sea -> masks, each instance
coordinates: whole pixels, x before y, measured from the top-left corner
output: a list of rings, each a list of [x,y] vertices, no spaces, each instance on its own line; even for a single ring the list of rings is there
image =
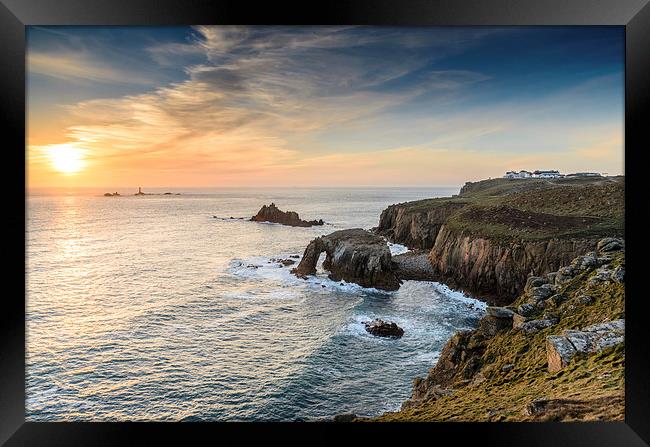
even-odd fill
[[[121,197],[103,197],[103,191],[70,190],[29,191],[26,197],[26,417],[27,421],[270,421],[323,420],[345,412],[370,417],[397,410],[410,395],[414,378],[425,376],[437,359],[444,344],[456,331],[474,328],[485,311],[485,304],[435,282],[405,281],[397,292],[387,292],[329,279],[320,259],[317,275],[306,280],[295,277],[278,259],[296,259],[314,237],[342,229],[377,227],[381,211],[392,203],[456,194],[458,187],[414,188],[293,188],[143,189],[152,195],[133,196],[134,189],[117,189]],[[297,211],[304,220],[324,219],[324,226],[301,228],[248,221],[263,205],[274,202],[280,209]],[[363,323],[376,318],[393,321],[406,331],[400,339],[377,338],[366,332]],[[389,244],[394,255],[408,250],[405,246]]]

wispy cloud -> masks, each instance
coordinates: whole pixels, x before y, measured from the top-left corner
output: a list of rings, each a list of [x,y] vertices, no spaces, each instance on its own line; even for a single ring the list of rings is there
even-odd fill
[[[357,27],[248,28],[250,27],[195,27],[191,38],[184,42],[151,45],[147,51],[159,66],[185,64],[185,80],[154,88],[146,93],[82,101],[63,107],[67,117],[66,141],[52,141],[82,147],[90,168],[126,178],[141,176],[144,169],[159,183],[174,181],[244,184],[251,182],[273,184],[322,184],[318,174],[326,170],[333,182],[374,183],[385,175],[400,183],[451,183],[453,178],[476,178],[479,172],[501,172],[509,159],[495,156],[495,143],[490,138],[501,138],[508,158],[508,135],[529,138],[541,129],[532,122],[548,106],[553,113],[554,107],[547,99],[517,103],[471,104],[471,95],[492,76],[471,68],[439,67],[436,62],[471,49],[499,30],[471,29],[435,32],[425,29],[406,30]],[[29,71],[62,78],[104,82],[152,82],[146,77],[89,57],[85,50],[73,55],[34,52],[29,55]],[[31,166],[45,171],[47,145],[30,147]],[[573,140],[570,150],[576,153],[585,149]],[[568,130],[553,122],[554,129],[564,135]],[[609,147],[617,144],[615,134]],[[456,107],[464,101],[467,107]]]
[[[27,67],[29,73],[44,75],[66,80],[77,80],[118,84],[127,84],[152,85],[154,81],[131,71],[121,69],[108,65],[101,61],[94,60],[86,55],[75,53],[47,53],[29,52],[27,58]]]

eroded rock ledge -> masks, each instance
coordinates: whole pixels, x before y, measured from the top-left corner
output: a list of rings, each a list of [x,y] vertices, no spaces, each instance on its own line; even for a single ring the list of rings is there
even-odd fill
[[[251,218],[250,221],[279,223],[283,225],[299,227],[307,227],[320,225],[324,225],[323,219],[309,221],[301,220],[297,212],[292,211],[282,212],[273,202],[269,205],[263,205],[256,215]]]
[[[316,274],[316,267],[320,254],[325,252],[326,256],[323,267],[329,271],[329,278],[335,280],[343,280],[361,285],[363,287],[370,287],[390,291],[397,290],[400,284],[388,245],[384,239],[363,229],[357,228],[337,231],[325,236],[318,237],[310,242],[306,249],[299,265],[291,272],[302,278]]]

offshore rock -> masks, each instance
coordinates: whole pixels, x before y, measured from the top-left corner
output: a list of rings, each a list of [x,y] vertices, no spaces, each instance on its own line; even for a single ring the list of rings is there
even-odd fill
[[[389,322],[379,319],[372,320],[374,321],[364,323],[366,331],[373,335],[383,337],[390,337],[399,338],[404,334],[404,330],[397,325],[397,324],[393,322]]]
[[[267,222],[278,223],[283,225],[299,227],[307,227],[325,224],[322,220],[305,221],[300,219],[298,213],[291,211],[284,212],[277,208],[275,204],[271,203],[269,206],[265,205],[259,210],[257,214],[250,219],[251,221],[262,222]]]
[[[336,281],[342,280],[355,283],[365,287],[375,288],[390,291],[397,290],[401,283],[397,275],[387,243],[383,238],[361,228],[337,231],[328,235],[316,238],[309,243],[299,264],[292,272],[297,276],[303,278],[316,273],[316,267],[320,253],[325,252],[326,256],[323,267],[329,271],[329,278]]]

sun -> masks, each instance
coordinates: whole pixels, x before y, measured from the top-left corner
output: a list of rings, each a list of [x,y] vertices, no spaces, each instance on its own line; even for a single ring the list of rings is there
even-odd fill
[[[69,145],[63,144],[50,148],[49,155],[54,169],[65,174],[73,174],[78,172],[84,168],[85,164],[83,151],[76,147]]]

